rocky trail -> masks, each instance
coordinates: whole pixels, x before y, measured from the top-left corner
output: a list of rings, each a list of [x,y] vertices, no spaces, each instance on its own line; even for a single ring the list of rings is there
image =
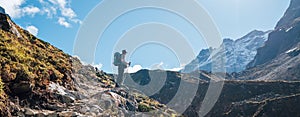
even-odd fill
[[[176,112],[168,108],[164,105],[146,96],[135,90],[131,89],[130,90],[125,86],[118,88],[115,87],[115,83],[111,75],[109,75],[101,71],[97,71],[91,66],[81,66],[83,67],[77,70],[76,69],[76,73],[72,74],[77,91],[69,90],[62,86],[56,83],[52,82],[49,85],[49,90],[59,101],[52,104],[46,104],[44,109],[26,107],[21,107],[17,105],[13,104],[17,108],[13,114],[13,116],[37,116],[41,117],[45,116],[49,117],[66,116],[80,116],[84,117],[91,116],[91,117],[98,116],[141,116],[150,115],[175,116]]]

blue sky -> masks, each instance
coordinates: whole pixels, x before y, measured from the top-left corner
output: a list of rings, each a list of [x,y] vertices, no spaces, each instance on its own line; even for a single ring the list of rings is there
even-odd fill
[[[82,23],[84,22],[90,11],[94,9],[102,0],[90,0],[88,1],[78,0],[0,0],[0,5],[5,8],[8,14],[12,17],[15,22],[24,28],[29,30],[40,38],[50,43],[68,53],[73,55],[73,47],[77,33]],[[199,4],[208,12],[216,25],[220,33],[222,38],[229,38],[236,39],[243,36],[249,32],[255,29],[264,31],[273,29],[277,22],[283,15],[284,12],[288,6],[290,0],[198,0]],[[197,35],[189,25],[172,13],[153,9],[141,9],[127,14],[114,21],[99,40],[100,40],[96,48],[95,58],[91,61],[84,61],[84,62],[96,65],[101,64],[103,71],[112,72],[114,68],[111,64],[111,58],[114,51],[112,47],[118,40],[122,36],[129,38],[146,38],[146,36],[136,34],[130,37],[130,31],[124,36],[124,32],[136,25],[149,22],[159,22],[163,24],[167,24],[184,34],[189,41],[193,50],[197,54],[203,48],[207,48],[207,46],[203,40],[201,35]],[[130,56],[126,59],[132,61],[133,67],[129,69],[132,70],[143,68],[153,68],[162,67],[166,69],[180,68],[185,64],[178,61],[176,54],[169,48],[163,45],[155,43],[150,43],[137,47],[133,52],[129,52]],[[116,8],[112,6],[107,12],[108,13]],[[159,38],[159,35],[153,35],[153,38]],[[168,38],[173,38],[171,34]],[[179,2],[177,6],[181,6]],[[102,22],[100,18],[98,22]],[[144,25],[145,29],[148,25]],[[196,41],[199,37],[200,41]],[[156,31],[154,30],[146,30],[149,31]],[[137,17],[143,17],[138,19]]]

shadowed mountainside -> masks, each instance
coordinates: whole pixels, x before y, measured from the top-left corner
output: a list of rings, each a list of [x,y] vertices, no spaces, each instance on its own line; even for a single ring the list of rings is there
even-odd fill
[[[258,52],[254,60],[247,66],[250,68],[234,77],[239,79],[250,80],[248,79],[263,80],[299,80],[300,76],[300,54],[299,56],[300,50],[300,24],[299,20],[300,16],[300,2],[297,0],[291,0],[291,3],[289,7],[282,18],[281,18],[274,31],[272,31],[269,35],[268,41],[266,42],[264,46],[258,49]]]
[[[298,111],[300,108],[299,104],[300,102],[300,82],[276,81],[225,81],[223,87],[222,91],[216,103],[206,116],[300,116],[300,114]],[[197,89],[195,97],[192,97],[192,103],[188,106],[187,110],[183,114],[183,116],[198,116],[200,108],[209,86],[209,82],[218,83],[218,81],[213,81],[216,79],[213,79],[214,75],[203,71],[195,72],[192,74],[183,74],[176,72],[166,71],[167,77],[166,81],[163,84],[162,88],[158,90],[155,94],[150,95],[150,97],[164,104],[168,104],[172,99],[176,98],[176,94],[179,90],[180,84],[184,83],[188,86],[193,86]],[[150,82],[156,82],[155,80],[160,81],[160,78],[154,77],[148,74],[160,74],[164,71],[157,70],[153,71],[143,70],[136,73],[130,75],[133,80],[138,84],[145,85],[149,85]],[[186,102],[190,98],[180,95],[183,97],[175,103],[180,106],[172,109],[183,107],[182,102]],[[197,73],[200,78],[192,77]],[[190,90],[185,91],[189,92]]]

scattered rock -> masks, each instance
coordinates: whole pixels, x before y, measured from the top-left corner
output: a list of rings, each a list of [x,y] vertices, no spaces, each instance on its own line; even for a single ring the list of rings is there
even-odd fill
[[[31,84],[30,83],[26,81],[21,81],[23,82],[15,83],[13,84],[11,88],[11,91],[12,89],[13,93],[18,94],[24,94],[29,92],[32,91],[32,87],[33,88]]]
[[[103,111],[103,110],[100,106],[96,105],[93,105],[90,110],[93,112],[102,113]]]
[[[68,111],[64,111],[59,113],[58,112],[58,116],[63,117],[71,117],[82,116],[82,115],[76,112]]]
[[[57,103],[55,104],[43,104],[42,106],[46,109],[52,110],[55,111],[61,111],[66,107],[63,105],[61,105]]]
[[[82,108],[78,111],[81,113],[85,113],[90,112],[90,108],[88,106],[85,106],[81,107]]]
[[[46,116],[49,117],[58,117],[58,114],[55,112],[51,113],[50,113]]]
[[[16,115],[19,117],[25,117],[25,114],[23,112],[19,111],[19,113],[18,111]]]
[[[42,113],[39,113],[35,114],[35,117],[46,117],[47,115],[46,114],[41,112]]]
[[[25,115],[28,116],[34,116],[36,113],[34,110],[27,108],[25,108]]]
[[[136,111],[136,105],[135,107],[136,104],[134,102],[130,101],[127,100],[126,103],[126,109],[130,111]]]
[[[75,100],[75,98],[65,95],[60,95],[59,98],[60,96],[60,101],[63,103],[73,103]]]

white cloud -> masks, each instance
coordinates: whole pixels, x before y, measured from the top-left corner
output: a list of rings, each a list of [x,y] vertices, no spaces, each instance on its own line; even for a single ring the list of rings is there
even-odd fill
[[[0,0],[0,6],[1,6],[5,9],[7,14],[8,14],[13,18],[20,18],[22,15],[22,10],[21,5],[26,1],[24,0]]]
[[[185,67],[181,67],[177,68],[167,69],[169,71],[179,71],[183,69]]]
[[[62,15],[71,19],[72,19],[77,16],[75,12],[70,8],[63,8],[62,10],[61,8]]]
[[[58,4],[57,1],[58,0],[49,0],[50,3],[54,4]],[[43,1],[44,0],[42,0],[42,1]]]
[[[36,36],[37,36],[38,32],[38,28],[34,26],[30,25],[32,26],[27,26],[26,29],[27,30],[32,34]]]
[[[81,24],[81,19],[80,21],[77,17],[77,15],[75,12],[71,7],[71,0],[38,0],[40,4],[41,7],[38,7],[30,5],[26,5],[27,0],[0,0],[0,6],[1,6],[5,9],[7,14],[8,14],[13,18],[20,18],[24,16],[34,16],[38,13],[41,15],[46,15],[48,19],[49,18],[53,18],[56,19],[59,23],[61,25],[68,28],[71,27],[72,24],[70,23]]]
[[[78,19],[71,19],[71,21],[75,23],[82,24],[82,21]]]
[[[91,64],[92,66],[98,68],[100,70],[103,66],[104,65],[100,63],[98,64],[93,64],[95,63]]]
[[[71,26],[71,24],[67,22],[65,18],[61,17],[59,17],[58,22],[59,24],[67,28],[70,28]]]
[[[47,15],[48,17],[54,15],[52,14],[51,13],[52,10],[55,14],[57,8],[60,12],[61,17],[60,15],[58,21],[59,22],[61,22],[60,25],[64,24],[62,25],[66,27],[67,27],[67,28],[71,26],[71,24],[70,22],[74,23],[81,24],[81,21],[75,17],[77,17],[77,15],[74,11],[70,6],[70,1],[64,0],[48,0],[48,2],[46,2],[43,0],[39,0],[41,4],[45,5],[43,6],[49,6],[47,7],[51,6],[53,8],[49,9],[49,8],[44,9],[44,12],[48,14]],[[61,19],[64,18],[64,20]],[[53,9],[54,8],[56,9]],[[67,25],[68,24],[70,25]]]
[[[134,73],[142,69],[142,66],[140,65],[134,65],[133,67],[129,67],[124,71],[127,73]]]
[[[53,15],[54,17],[57,13],[57,11],[55,7],[51,6],[47,7],[45,7],[41,10],[41,14],[46,14],[47,16],[47,18],[53,18]]]
[[[39,0],[40,3],[45,3],[44,0]]]
[[[45,8],[42,10],[42,14],[47,14],[48,19],[49,18],[52,18],[53,14],[52,16],[52,13],[49,8]]]
[[[82,61],[78,55],[73,55],[73,57],[78,59],[83,65],[90,65],[94,67],[96,67],[100,70],[103,66],[103,64],[101,63],[96,64],[94,63],[91,64],[86,62]]]
[[[179,71],[183,69],[185,65],[179,65],[181,66],[176,68],[166,69],[164,68],[164,64],[165,63],[161,62],[160,63],[152,65],[151,68],[151,70],[159,70],[157,69],[162,70],[175,71]]]
[[[20,18],[24,16],[29,15],[34,16],[35,14],[40,12],[41,10],[37,7],[33,6],[29,6],[21,7],[23,4],[24,6],[25,0],[0,0],[0,6],[1,6],[5,9],[7,14],[8,14],[13,18]]]
[[[160,63],[151,65],[151,68],[149,69],[154,70],[159,70],[157,69],[162,70],[164,69],[163,64],[165,63],[161,62]]]
[[[25,15],[29,15],[34,16],[35,14],[40,12],[41,11],[38,7],[30,6],[26,6],[28,7],[24,7],[22,10],[22,11]]]

